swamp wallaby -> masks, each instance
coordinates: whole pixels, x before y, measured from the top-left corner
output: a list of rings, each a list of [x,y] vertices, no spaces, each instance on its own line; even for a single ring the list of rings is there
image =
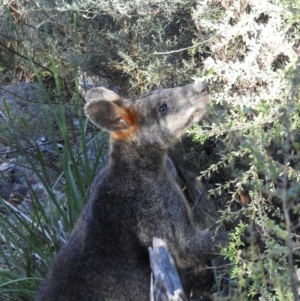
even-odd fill
[[[176,143],[189,127],[200,120],[210,99],[209,90],[205,83],[197,81],[195,83],[176,88],[156,90],[135,99],[125,99],[105,88],[94,88],[87,93],[85,111],[88,118],[98,127],[110,132],[110,146],[109,163],[96,177],[91,188],[90,198],[76,225],[70,238],[57,255],[43,284],[36,297],[36,301],[130,301],[150,301],[150,269],[148,249],[152,244],[153,237],[161,238],[166,242],[179,270],[187,268],[217,255],[221,247],[228,243],[228,232],[222,232],[212,241],[213,232],[201,230],[194,225],[188,205],[169,168],[170,163],[166,153],[169,147]]]

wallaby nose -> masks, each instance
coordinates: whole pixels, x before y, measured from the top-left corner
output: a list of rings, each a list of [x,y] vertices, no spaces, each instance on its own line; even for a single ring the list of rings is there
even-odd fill
[[[208,95],[209,93],[209,89],[206,83],[202,82],[202,85],[200,93],[202,95]]]

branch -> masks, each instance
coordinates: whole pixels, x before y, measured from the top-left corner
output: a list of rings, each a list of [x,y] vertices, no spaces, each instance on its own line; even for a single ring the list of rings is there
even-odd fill
[[[150,261],[152,272],[151,278],[150,299],[152,301],[186,301],[188,300],[183,290],[176,266],[173,259],[169,253],[167,247],[166,243],[161,239],[154,237],[153,240],[153,250],[150,246],[149,251]]]
[[[209,39],[205,41],[203,41],[201,42],[188,47],[176,50],[169,51],[165,52],[156,52],[156,51],[152,54],[158,55],[162,55],[167,54],[176,53],[190,49],[194,48],[194,47],[202,45],[200,44],[204,44],[204,43],[209,41]]]
[[[28,60],[28,58],[27,57],[22,55],[14,50],[8,47],[3,43],[0,40],[0,45],[7,49],[7,50],[20,57],[26,60]],[[49,72],[54,76],[54,72],[48,68],[35,61],[32,58],[32,62],[36,65]],[[62,81],[63,79],[63,78],[59,76],[58,76]]]

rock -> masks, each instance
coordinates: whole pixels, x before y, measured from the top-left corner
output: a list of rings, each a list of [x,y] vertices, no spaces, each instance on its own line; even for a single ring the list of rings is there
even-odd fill
[[[0,196],[14,206],[19,206],[24,200],[29,210],[32,206],[32,200],[31,192],[34,191],[39,200],[43,200],[49,196],[45,188],[31,168],[23,154],[24,150],[34,161],[36,156],[38,147],[43,156],[46,163],[49,162],[52,167],[60,169],[56,147],[63,152],[64,146],[64,141],[60,137],[61,134],[50,109],[48,116],[51,123],[53,132],[57,132],[58,139],[55,146],[48,131],[44,116],[41,107],[41,102],[47,111],[47,101],[44,90],[37,84],[33,83],[22,82],[17,84],[4,86],[0,88],[0,124],[5,131],[0,142]],[[104,143],[102,135],[97,138],[92,137],[92,133],[86,133],[86,140],[90,141],[87,145],[87,154],[91,167],[98,158],[98,153],[99,145]],[[68,122],[68,126],[73,127],[71,132],[74,137],[72,141],[72,152],[81,156],[80,149],[81,138],[76,140],[79,135],[75,132],[80,130],[80,126],[78,117],[71,114],[71,118],[67,118]],[[89,88],[94,85],[95,81],[92,77],[87,77],[86,79],[82,78],[87,83],[85,88]],[[106,159],[102,158],[101,168],[105,165]],[[55,101],[55,96],[53,92],[48,91]],[[5,101],[10,110],[8,114],[5,103]],[[48,169],[49,174],[54,170]],[[12,119],[10,122],[9,113]],[[24,126],[24,121],[28,124]]]

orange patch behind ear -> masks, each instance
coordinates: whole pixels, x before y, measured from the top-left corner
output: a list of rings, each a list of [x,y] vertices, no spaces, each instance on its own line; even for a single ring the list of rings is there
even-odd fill
[[[114,139],[121,140],[131,139],[135,134],[137,130],[138,126],[138,116],[137,112],[132,109],[123,108],[118,106],[117,110],[119,115],[121,119],[129,125],[129,128],[123,130],[117,131],[112,132],[111,134]]]

